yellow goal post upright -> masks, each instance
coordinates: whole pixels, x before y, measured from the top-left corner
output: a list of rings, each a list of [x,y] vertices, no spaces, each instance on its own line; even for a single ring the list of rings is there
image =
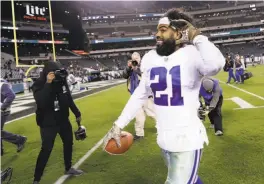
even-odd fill
[[[30,65],[20,64],[18,60],[18,53],[17,42],[16,25],[15,9],[15,5],[14,0],[11,0],[12,14],[13,32],[14,40],[13,38],[14,42],[15,57],[16,67],[28,68],[27,72],[25,74],[26,78],[28,74],[32,69],[33,69],[37,67],[44,67],[44,65]],[[49,13],[50,23],[51,33],[52,41],[53,55],[53,59],[55,63],[56,61],[55,43],[54,40],[53,23],[52,18],[51,1],[52,0],[48,0]]]

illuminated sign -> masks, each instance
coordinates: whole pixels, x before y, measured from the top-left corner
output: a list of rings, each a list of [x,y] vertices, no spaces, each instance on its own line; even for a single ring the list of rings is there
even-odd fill
[[[44,18],[45,15],[46,9],[45,7],[40,8],[37,6],[30,5],[26,5],[26,15],[24,15],[24,19],[35,20],[45,21],[47,20],[45,16]]]
[[[71,50],[75,53],[81,55],[88,55],[90,53],[83,51],[85,50]]]
[[[16,42],[19,43],[33,43],[46,44],[50,44],[53,42],[50,40],[21,40],[17,39]],[[1,42],[6,42],[13,43],[16,41],[13,39],[9,39],[3,38],[2,37]],[[55,40],[54,43],[57,44],[69,44],[69,42],[67,41]]]
[[[26,5],[26,14],[30,16],[40,15],[44,16],[45,14],[46,7],[45,9],[45,7],[41,8],[40,8],[37,6],[32,6]]]
[[[148,13],[144,14],[139,14],[138,17],[161,17],[165,14],[159,13]]]

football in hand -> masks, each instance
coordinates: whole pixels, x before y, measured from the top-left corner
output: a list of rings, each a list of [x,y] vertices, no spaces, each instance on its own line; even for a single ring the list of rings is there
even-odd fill
[[[124,131],[123,132],[122,130],[120,139],[121,145],[121,147],[118,147],[116,141],[113,139],[109,140],[108,144],[106,145],[105,150],[106,152],[112,155],[119,155],[124,153],[129,150],[129,149],[133,143],[133,135],[131,133]]]

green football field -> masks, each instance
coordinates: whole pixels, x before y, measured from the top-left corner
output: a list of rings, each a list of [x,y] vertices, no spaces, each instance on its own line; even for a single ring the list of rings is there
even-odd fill
[[[224,101],[223,108],[223,116],[224,136],[220,137],[215,137],[212,129],[207,129],[210,142],[209,146],[205,147],[199,170],[199,175],[205,184],[264,184],[264,66],[258,66],[255,68],[248,67],[254,76],[243,84],[234,84],[237,88],[221,83],[223,90]],[[162,184],[166,178],[167,170],[165,165],[161,156],[160,150],[156,143],[156,131],[153,120],[147,119],[145,130],[145,139],[134,143],[130,150],[125,154],[121,156],[111,156],[102,151],[101,146],[89,157],[82,163],[80,167],[85,173],[84,175],[67,179],[65,183],[70,184]],[[119,115],[129,97],[125,85],[120,85],[109,90],[75,101],[82,112],[83,122],[88,131],[88,138],[82,142],[74,141],[73,163],[75,163],[81,158],[106,134],[108,130]],[[35,164],[41,146],[39,129],[35,122],[35,116],[28,117],[6,125],[5,129],[11,132],[24,135],[28,137],[28,142],[23,152],[17,154],[15,146],[5,143],[5,154],[2,158],[1,166],[2,170],[8,167],[14,167],[14,172],[11,184],[25,184],[32,183]],[[62,147],[62,143],[59,136],[57,136],[56,142],[41,182],[43,184],[53,184],[59,177],[63,175],[64,169]],[[216,77],[225,82],[228,74],[223,72]],[[134,133],[133,123],[132,123],[124,130]],[[72,115],[71,118],[74,130],[78,129]],[[240,104],[231,100],[235,97],[238,97],[239,101],[245,103]],[[205,123],[205,127],[209,127],[208,118]],[[244,108],[246,101],[247,107],[255,107],[253,108]]]

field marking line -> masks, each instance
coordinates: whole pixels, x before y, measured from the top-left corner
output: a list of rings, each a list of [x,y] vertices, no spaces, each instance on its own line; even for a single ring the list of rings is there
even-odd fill
[[[220,83],[221,83],[225,84],[231,87],[241,91],[248,94],[258,98],[262,100],[264,100],[264,97],[258,95],[248,91],[240,88],[236,86],[230,84],[226,84],[226,83],[220,80],[219,79]]]
[[[120,85],[124,83],[120,83],[116,85],[100,91],[87,95],[79,98],[74,99],[74,101],[77,101],[87,97],[92,96],[98,94],[102,92],[104,92]],[[36,113],[32,113],[27,115],[26,115],[12,120],[5,123],[6,124],[12,123],[12,122],[26,118],[31,116],[35,114]]]
[[[238,97],[232,97],[231,100],[243,109],[253,108],[256,107],[246,101]]]
[[[234,110],[238,110],[249,109],[253,109],[251,108],[255,109],[260,108],[264,108],[264,106],[254,106],[256,107],[248,108],[234,108]]]
[[[93,154],[93,152],[94,152],[102,145],[105,135],[100,141],[95,144],[95,146],[93,146],[81,159],[80,158],[76,164],[74,164],[73,168],[77,169],[83,162]],[[77,97],[74,101],[80,100],[86,97],[98,94],[99,93],[109,90],[122,84],[124,83],[119,83],[118,85],[114,86],[108,88],[91,94],[78,98]],[[69,175],[64,175],[60,177],[54,184],[61,184],[68,179]],[[36,113],[34,113],[18,118],[15,119],[6,123],[7,124],[15,121],[18,120],[34,115]]]
[[[73,168],[77,169],[84,161],[92,155],[94,151],[95,151],[102,145],[103,141],[103,140],[105,136],[98,142],[97,142],[95,146],[93,147],[80,159],[78,161],[76,164],[74,164]],[[70,176],[71,175],[64,175],[60,177],[54,184],[61,184],[67,180]]]

